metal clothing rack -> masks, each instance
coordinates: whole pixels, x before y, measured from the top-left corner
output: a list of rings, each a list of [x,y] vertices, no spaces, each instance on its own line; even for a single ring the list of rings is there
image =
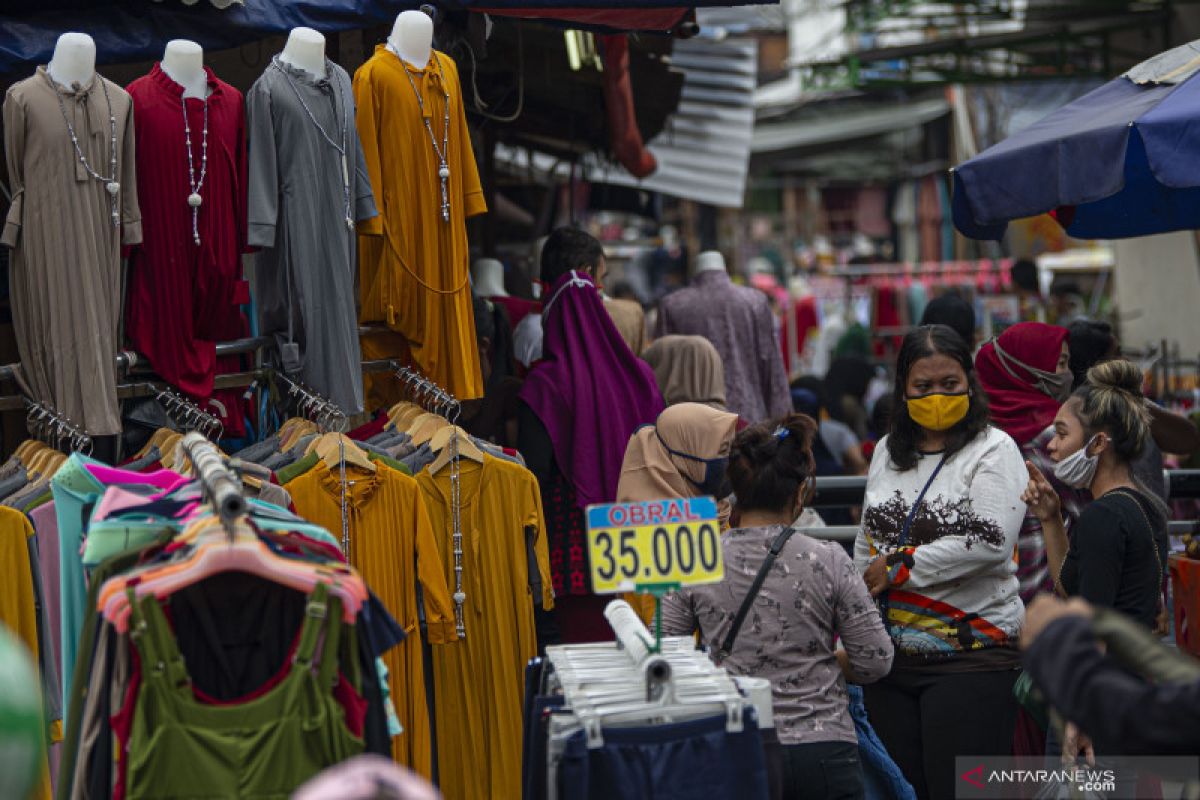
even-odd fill
[[[267,370],[270,376],[284,384],[287,391],[287,396],[295,401],[297,414],[313,422],[324,432],[344,432],[348,423],[348,415],[334,403],[303,384],[289,378],[281,372],[273,370]]]
[[[193,473],[200,482],[205,499],[209,502],[231,538],[234,534],[234,523],[248,512],[248,503],[242,491],[240,478],[228,465],[225,458],[213,443],[200,433],[192,432],[184,436],[181,445],[193,468]]]
[[[91,436],[52,406],[46,403],[22,397],[27,413],[27,429],[30,435],[59,450],[63,450],[66,444],[72,452],[91,453],[93,444]]]
[[[437,384],[410,367],[393,364],[394,370],[412,401],[432,412],[449,419],[452,423],[456,422],[461,412],[461,403],[455,396],[445,390]]]

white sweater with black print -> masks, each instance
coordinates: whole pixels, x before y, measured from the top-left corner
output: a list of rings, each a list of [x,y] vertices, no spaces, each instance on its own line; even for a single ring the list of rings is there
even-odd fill
[[[1025,615],[1016,574],[1016,544],[1027,506],[1020,499],[1027,482],[1027,470],[1018,446],[1006,433],[990,427],[942,465],[913,517],[906,542],[901,541],[904,524],[921,492],[943,458],[942,454],[922,454],[915,468],[900,472],[891,461],[886,437],[878,443],[870,466],[861,529],[855,544],[855,565],[863,572],[877,555],[887,555],[892,583],[886,595],[889,626],[899,652],[914,654],[947,654],[1015,644]]]

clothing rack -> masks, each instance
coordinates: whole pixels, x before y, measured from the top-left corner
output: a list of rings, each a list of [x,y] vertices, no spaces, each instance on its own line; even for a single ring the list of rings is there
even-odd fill
[[[281,372],[271,370],[270,374],[286,386],[288,396],[296,400],[298,416],[302,416],[312,421],[324,432],[345,432],[348,422],[348,416],[335,404],[308,387],[289,378]]]
[[[653,637],[626,601],[617,600],[610,603],[604,612],[618,642],[546,647],[545,659],[534,659],[527,669],[527,679],[534,688],[527,702],[526,741],[541,743],[524,749],[526,784],[533,796],[553,800],[577,794],[591,780],[571,764],[579,764],[581,745],[589,751],[606,748],[606,739],[615,739],[614,749],[638,748],[637,739],[631,739],[619,729],[661,728],[680,747],[677,754],[656,765],[655,783],[661,786],[682,782],[708,759],[731,756],[729,782],[746,786],[747,794],[760,797],[767,789],[761,762],[751,756],[763,748],[762,728],[773,726],[769,682],[736,680],[698,648],[692,636],[663,637],[660,652],[652,652]],[[621,770],[621,759],[588,758],[589,770]],[[701,727],[684,727],[684,723],[700,723]]]
[[[410,367],[393,364],[393,370],[404,386],[412,401],[432,412],[445,417],[455,424],[461,412],[461,402],[437,384]]]
[[[225,458],[213,443],[200,433],[192,432],[182,438],[181,445],[193,468],[193,474],[198,478],[204,494],[232,539],[235,522],[248,512],[248,503],[242,492],[240,478],[227,464]]]
[[[210,439],[219,439],[223,436],[224,428],[219,418],[205,411],[194,403],[170,388],[149,382],[144,382],[119,386],[119,395],[123,398],[146,397],[152,396],[162,404],[165,412],[181,429],[189,431],[194,430],[202,432]]]
[[[91,454],[93,442],[89,435],[51,405],[23,397],[23,402],[27,410],[27,429],[32,436],[62,451],[64,444],[69,445],[69,450]]]

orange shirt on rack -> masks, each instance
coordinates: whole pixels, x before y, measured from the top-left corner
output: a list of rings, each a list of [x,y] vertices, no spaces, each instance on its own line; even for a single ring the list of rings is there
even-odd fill
[[[393,739],[393,759],[428,777],[432,776],[431,735],[428,714],[415,590],[418,579],[422,585],[430,644],[456,642],[452,604],[443,567],[421,491],[413,479],[378,462],[374,473],[347,464],[346,508],[350,550],[348,559],[406,632],[408,638],[383,656],[389,675],[389,687],[404,734]],[[342,538],[342,494],[340,474],[321,461],[312,470],[285,484],[299,515]]]
[[[353,80],[357,126],[379,215],[359,224],[360,321],[382,322],[406,339],[411,358],[424,374],[462,400],[483,396],[469,281],[466,218],[487,211],[466,122],[457,68],[453,59],[435,50],[429,67],[415,69],[383,46],[356,72]],[[442,219],[441,161],[429,131],[441,151],[445,141],[449,221]],[[446,92],[449,96],[448,124]]]
[[[534,602],[549,610],[554,606],[545,527],[538,485],[531,472],[517,464],[485,455],[483,465],[463,458],[460,479],[465,637],[456,647],[434,649],[433,666],[440,788],[447,800],[484,800],[521,797],[524,672],[527,661],[537,655]],[[450,483],[451,467],[444,467],[434,477],[426,469],[415,478],[425,494],[448,582],[454,588]],[[532,537],[536,575],[532,575],[526,536]]]

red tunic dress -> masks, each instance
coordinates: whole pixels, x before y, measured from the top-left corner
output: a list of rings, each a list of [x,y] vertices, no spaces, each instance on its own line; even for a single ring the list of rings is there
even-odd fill
[[[194,241],[187,152],[181,103],[185,103],[191,132],[193,175],[199,180],[202,165],[205,100],[182,97],[183,89],[155,64],[150,73],[127,86],[134,103],[138,189],[143,195],[143,243],[131,251],[125,331],[133,349],[147,357],[158,375],[197,400],[209,411],[222,418],[227,435],[242,435],[245,429],[240,389],[213,393],[214,373],[242,370],[242,357],[216,358],[215,343],[248,336],[248,325],[240,305],[250,302],[248,284],[243,278],[241,256],[246,251],[247,159],[243,94],[207,70],[209,92],[208,103],[207,168],[200,194],[203,200],[198,213],[199,246]]]

